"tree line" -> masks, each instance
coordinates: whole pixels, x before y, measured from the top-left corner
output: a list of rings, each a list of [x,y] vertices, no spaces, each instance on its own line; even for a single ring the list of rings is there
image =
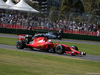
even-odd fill
[[[90,15],[96,15],[100,16],[100,12],[99,14],[100,10],[100,0],[63,0],[61,8],[59,11],[60,11],[60,14],[58,15],[62,16],[63,13],[68,13],[66,14],[73,13],[78,13],[83,14],[81,13],[86,13]]]

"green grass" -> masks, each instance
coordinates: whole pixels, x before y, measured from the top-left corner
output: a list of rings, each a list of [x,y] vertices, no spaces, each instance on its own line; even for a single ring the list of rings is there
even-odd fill
[[[4,37],[0,37],[0,44],[12,45],[16,45],[17,39],[18,38],[12,38]]]
[[[100,45],[96,45],[88,44],[74,43],[64,42],[59,42],[61,44],[65,44],[70,46],[74,45],[78,47],[79,49],[79,51],[83,51],[87,53],[87,54],[96,55],[100,55]],[[12,38],[4,37],[0,37],[0,44],[14,45],[16,45],[17,39],[18,38]],[[56,43],[57,43],[57,42],[53,41]]]
[[[41,54],[26,52],[14,50],[0,49],[0,75],[86,75],[86,73],[100,73],[100,62],[96,62],[83,60],[74,59],[72,58],[62,57],[49,55]]]

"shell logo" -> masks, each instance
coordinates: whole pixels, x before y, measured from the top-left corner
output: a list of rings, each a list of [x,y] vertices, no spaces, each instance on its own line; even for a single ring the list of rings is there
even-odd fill
[[[44,47],[44,44],[41,44],[41,47]]]

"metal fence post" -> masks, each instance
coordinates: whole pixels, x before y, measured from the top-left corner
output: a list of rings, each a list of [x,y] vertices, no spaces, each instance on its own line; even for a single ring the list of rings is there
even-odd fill
[[[69,33],[69,29],[71,18],[73,14],[72,12],[69,16],[68,23],[68,29],[67,27],[68,32],[66,33]]]
[[[27,12],[27,30],[29,27],[29,12]]]

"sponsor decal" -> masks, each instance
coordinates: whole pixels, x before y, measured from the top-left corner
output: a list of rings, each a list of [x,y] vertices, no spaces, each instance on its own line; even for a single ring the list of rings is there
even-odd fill
[[[39,39],[36,40],[39,41]]]
[[[38,46],[39,48],[40,44],[38,44]]]
[[[44,47],[44,44],[41,44],[41,47]]]

